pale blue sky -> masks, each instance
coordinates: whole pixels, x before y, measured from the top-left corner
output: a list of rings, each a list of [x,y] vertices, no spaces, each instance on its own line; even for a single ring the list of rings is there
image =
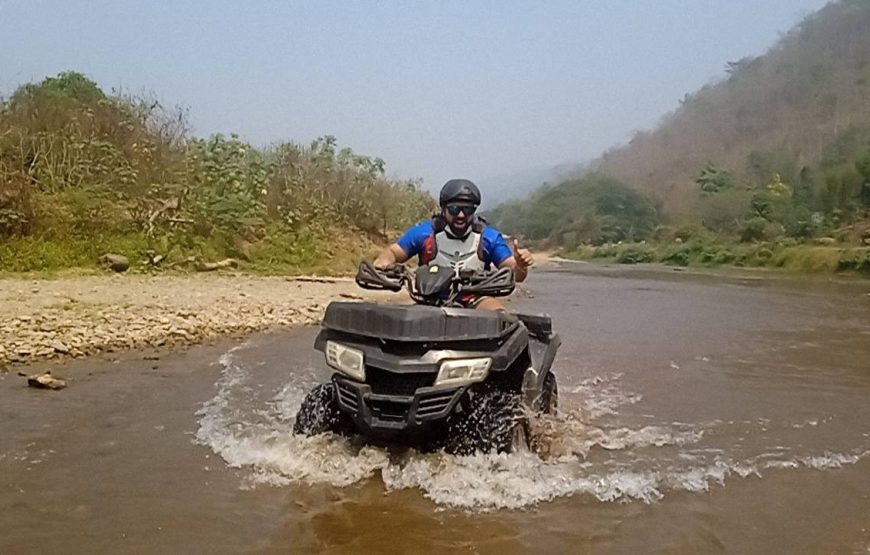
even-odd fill
[[[436,188],[447,178],[460,175],[478,179],[533,167],[590,159],[612,145],[626,141],[635,130],[649,128],[685,94],[721,75],[725,62],[762,53],[802,17],[826,4],[826,0],[719,0],[414,2],[166,1],[0,0],[0,92],[7,96],[18,85],[66,70],[82,71],[105,88],[154,91],[165,103],[188,105],[196,135],[234,131],[259,146],[278,140],[308,141],[322,134],[336,134],[341,144],[386,159],[389,173],[404,177],[423,177],[428,188]]]

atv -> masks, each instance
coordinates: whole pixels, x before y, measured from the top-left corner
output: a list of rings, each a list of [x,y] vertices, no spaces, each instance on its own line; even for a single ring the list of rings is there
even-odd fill
[[[365,261],[361,262],[355,282],[365,289],[399,291],[406,287],[415,305],[388,305],[365,302],[332,302],[328,306],[314,347],[325,354],[326,362],[335,372],[328,383],[316,386],[305,398],[295,420],[294,433],[310,436],[327,432],[361,436],[368,442],[405,445],[427,450],[440,449],[457,454],[480,452],[509,452],[528,444],[528,414],[555,412],[558,401],[557,381],[550,369],[561,341],[553,331],[549,316],[462,308],[469,298],[485,296],[499,297],[511,294],[516,286],[512,269],[474,272],[433,265],[422,265],[413,272],[399,264],[382,271]]]

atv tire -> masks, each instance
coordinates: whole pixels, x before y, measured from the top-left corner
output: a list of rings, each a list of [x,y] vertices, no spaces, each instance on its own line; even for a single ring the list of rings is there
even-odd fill
[[[329,432],[340,434],[347,434],[352,430],[352,424],[347,415],[341,412],[339,408],[334,384],[332,382],[318,385],[307,394],[297,414],[292,433],[299,435],[312,436]]]
[[[446,453],[458,455],[470,455],[478,452],[487,453],[493,452],[508,453],[527,447],[529,434],[527,419],[524,415],[518,395],[493,389],[479,391],[471,390],[464,412],[455,414],[448,420],[447,431],[443,447]]]
[[[558,405],[558,388],[555,376],[552,372],[548,372],[545,377],[543,383],[542,391],[540,399],[540,411],[545,414],[554,415],[556,412]]]

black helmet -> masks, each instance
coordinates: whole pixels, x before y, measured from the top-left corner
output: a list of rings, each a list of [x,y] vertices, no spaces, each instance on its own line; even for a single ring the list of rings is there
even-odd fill
[[[439,204],[443,207],[452,202],[467,202],[476,205],[480,205],[481,201],[481,194],[478,188],[472,181],[465,179],[451,179],[445,183],[440,192],[439,199]]]

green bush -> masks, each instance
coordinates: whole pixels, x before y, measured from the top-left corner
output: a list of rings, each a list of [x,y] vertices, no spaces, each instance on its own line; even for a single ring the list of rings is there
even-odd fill
[[[108,252],[127,256],[134,268],[144,257],[143,253],[151,248],[148,238],[141,234],[111,234],[92,236],[70,236],[64,239],[48,240],[32,237],[13,238],[0,244],[0,270],[16,272],[50,272],[73,267],[96,267],[100,256]]]
[[[614,258],[619,255],[620,250],[617,245],[606,244],[598,247],[594,248],[592,256],[595,258]]]
[[[755,242],[765,240],[765,232],[769,223],[765,218],[756,216],[743,222],[739,232],[741,242]]]
[[[615,262],[622,264],[633,264],[654,262],[656,258],[655,250],[645,245],[629,245],[620,250],[616,257]]]
[[[688,242],[694,239],[697,240],[707,240],[710,234],[700,225],[694,223],[682,224],[674,230],[673,235],[674,239],[678,239],[684,243]]]
[[[567,232],[572,234],[567,237],[574,245],[562,245],[568,248],[581,243],[597,245],[622,241],[632,242],[649,239],[661,220],[659,206],[654,200],[629,186],[604,175],[590,174],[580,179],[568,180],[555,185],[544,185],[532,193],[529,199],[506,203],[489,212],[488,216],[494,225],[516,234],[522,235],[532,240],[549,240],[557,244]]]
[[[677,247],[672,247],[665,251],[661,258],[661,262],[669,265],[682,266],[688,266],[691,260],[690,250],[685,246],[679,246]]]
[[[738,255],[735,261],[735,265],[739,266],[760,267],[766,266],[774,256],[774,251],[764,245],[758,245]]]
[[[734,253],[720,245],[707,245],[700,252],[698,256],[699,263],[710,265],[719,265],[730,264],[736,259],[736,255]]]
[[[21,87],[6,101],[0,100],[0,251],[0,270],[32,270],[93,265],[98,256],[110,250],[139,257],[143,247],[179,259],[193,255],[208,259],[235,254],[239,240],[255,246],[270,260],[297,267],[311,264],[314,256],[327,261],[328,255],[312,248],[312,238],[337,233],[386,236],[431,215],[437,204],[415,181],[387,179],[383,160],[338,148],[336,138],[327,135],[306,146],[285,142],[260,150],[232,135],[198,139],[190,136],[184,109],[166,110],[152,99],[103,93],[97,85],[79,73],[69,72]],[[130,237],[130,244],[118,244],[119,237]]]
[[[861,249],[851,249],[843,253],[838,262],[837,271],[848,271],[866,274],[870,274],[870,249],[865,248]]]

